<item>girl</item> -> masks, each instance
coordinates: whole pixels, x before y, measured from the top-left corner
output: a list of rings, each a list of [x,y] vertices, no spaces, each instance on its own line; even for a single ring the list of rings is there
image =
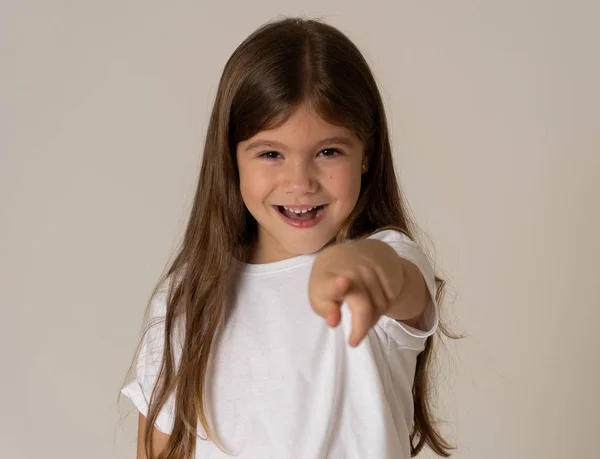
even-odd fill
[[[409,458],[427,445],[444,457],[451,449],[432,423],[427,375],[432,339],[438,320],[436,308],[443,284],[413,240],[396,180],[382,100],[367,64],[356,46],[337,29],[314,20],[288,19],[264,25],[245,40],[235,51],[225,66],[210,120],[196,195],[181,249],[152,298],[148,327],[137,359],[137,378],[122,390],[139,409],[138,458],[224,458],[234,455],[241,459],[328,458]]]

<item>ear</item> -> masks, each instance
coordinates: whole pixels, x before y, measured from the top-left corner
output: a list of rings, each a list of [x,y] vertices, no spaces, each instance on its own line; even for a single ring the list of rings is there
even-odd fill
[[[371,135],[365,143],[365,148],[363,158],[363,163],[366,163],[368,167],[370,160],[371,159],[375,151],[375,135]]]

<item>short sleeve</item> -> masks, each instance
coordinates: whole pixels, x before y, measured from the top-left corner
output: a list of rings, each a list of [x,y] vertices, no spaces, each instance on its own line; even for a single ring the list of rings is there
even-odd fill
[[[404,323],[385,316],[380,317],[377,325],[381,327],[389,338],[393,340],[398,346],[419,351],[423,350],[427,338],[435,333],[439,322],[436,298],[436,287],[433,267],[425,254],[416,243],[403,233],[393,230],[383,230],[368,238],[380,240],[389,244],[400,256],[416,265],[423,276],[430,298],[423,315],[422,329],[413,328]]]
[[[161,286],[153,298],[150,305],[147,324],[145,328],[136,364],[136,378],[120,390],[122,394],[131,400],[140,413],[147,417],[150,399],[158,378],[164,350],[165,325],[167,290],[167,286]],[[158,415],[154,426],[162,432],[168,434],[173,430],[174,408],[174,394],[171,395]],[[177,353],[175,351],[176,363],[178,359]],[[173,345],[174,350],[178,349]]]

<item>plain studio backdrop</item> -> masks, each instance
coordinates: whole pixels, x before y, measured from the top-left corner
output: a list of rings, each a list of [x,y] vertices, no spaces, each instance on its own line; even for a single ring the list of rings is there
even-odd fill
[[[428,235],[435,263],[450,283],[444,311],[454,330],[468,335],[441,352],[436,381],[444,430],[458,443],[458,459],[597,458],[600,403],[599,339],[600,129],[600,7],[597,1],[344,1],[318,0],[289,2],[275,1],[3,1],[0,7],[0,306],[0,360],[1,364],[0,455],[4,458],[134,458],[136,414],[126,401],[117,406],[117,396],[138,339],[147,298],[182,232],[197,177],[206,125],[222,67],[235,47],[259,25],[282,14],[321,17],[348,34],[364,52],[379,82],[388,112],[398,173],[417,222]]]

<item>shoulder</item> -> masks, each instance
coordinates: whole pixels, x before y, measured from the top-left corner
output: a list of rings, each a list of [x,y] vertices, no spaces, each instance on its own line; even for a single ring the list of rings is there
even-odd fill
[[[399,230],[395,229],[389,229],[385,228],[377,231],[368,236],[368,239],[375,239],[386,243],[392,247],[399,256],[411,262],[419,268],[425,279],[430,285],[435,283],[435,276],[433,266],[425,252],[411,237]]]
[[[373,239],[382,241],[388,243],[407,243],[413,245],[417,245],[409,236],[399,230],[395,229],[382,229],[375,232],[368,236],[368,239]]]
[[[433,266],[423,249],[412,239],[407,234],[395,229],[381,229],[367,237],[370,239],[375,239],[389,244],[396,252],[400,256],[416,265],[424,276],[426,281],[432,284],[435,283],[435,278]]]
[[[182,280],[183,275],[181,274],[171,274],[160,280],[153,292],[151,297],[147,315],[150,323],[151,322],[157,319],[164,319],[167,314],[169,301],[174,290],[179,285]]]

